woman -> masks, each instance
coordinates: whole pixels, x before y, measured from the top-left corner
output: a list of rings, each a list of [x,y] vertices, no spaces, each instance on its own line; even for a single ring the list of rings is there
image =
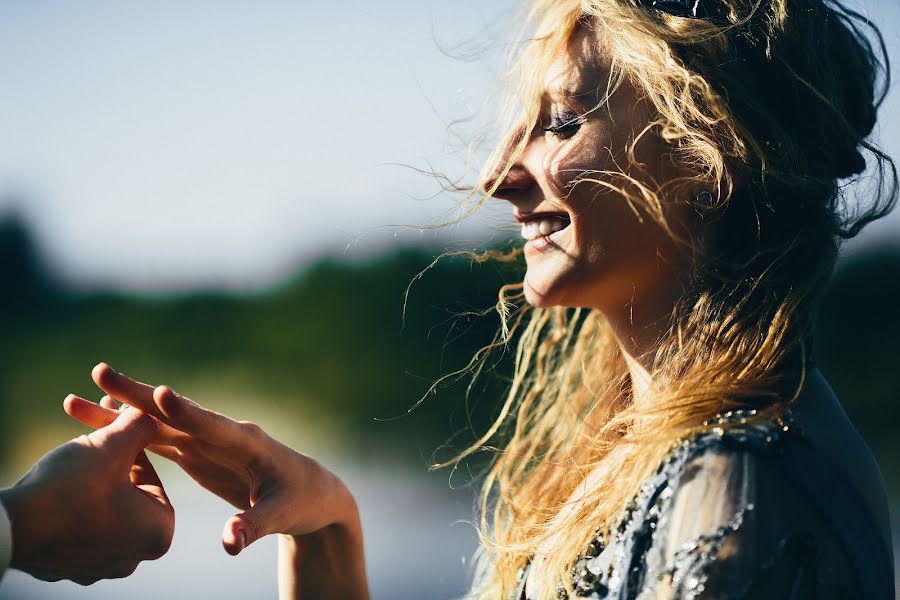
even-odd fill
[[[835,262],[839,242],[889,211],[895,202],[897,177],[892,162],[865,139],[874,128],[882,64],[861,30],[870,24],[838,3],[820,0],[533,0],[510,90],[510,133],[492,158],[483,187],[487,195],[510,201],[524,237],[525,281],[501,289],[502,342],[518,337],[515,374],[494,426],[458,460],[502,436],[503,444],[484,482],[480,567],[471,594],[475,598],[892,598],[893,564],[885,491],[877,465],[809,356],[815,304]],[[92,375],[109,396],[98,405],[70,396],[65,404],[68,414],[96,428],[114,419],[114,397],[166,423],[154,451],[177,462],[201,484],[245,511],[229,520],[222,537],[226,550],[234,554],[263,535],[281,532],[281,591],[289,597],[363,597],[367,595],[359,520],[353,498],[337,477],[269,437],[257,427],[207,411],[165,387],[146,387],[100,364]],[[871,205],[852,209],[845,200],[845,180],[866,171],[865,149],[876,171]]]

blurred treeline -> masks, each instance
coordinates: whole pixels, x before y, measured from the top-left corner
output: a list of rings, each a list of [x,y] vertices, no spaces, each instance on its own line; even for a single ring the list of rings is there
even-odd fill
[[[465,366],[474,353],[491,340],[500,323],[495,314],[477,315],[495,304],[500,283],[521,278],[514,265],[476,264],[466,257],[446,257],[417,280],[416,276],[434,260],[436,252],[423,249],[403,249],[361,262],[322,258],[290,280],[262,293],[205,293],[152,298],[109,293],[77,293],[59,286],[42,263],[26,227],[16,219],[0,223],[0,255],[4,292],[0,297],[0,326],[3,342],[0,352],[0,400],[3,412],[0,454],[7,462],[26,463],[35,450],[12,447],[19,440],[47,428],[74,435],[85,428],[69,421],[61,409],[62,400],[70,391],[96,401],[100,395],[90,380],[90,368],[101,360],[136,378],[154,384],[166,383],[204,404],[240,418],[252,418],[264,403],[302,423],[325,424],[345,450],[362,451],[376,443],[376,455],[406,456],[422,465],[441,444],[453,438],[472,441],[470,417],[482,425],[492,409],[483,399],[500,393],[503,384],[487,376],[466,406],[466,380],[449,381],[425,397],[437,378]],[[410,288],[404,315],[405,291]]]
[[[0,400],[3,409],[1,453],[7,468],[21,469],[32,457],[15,446],[28,436],[48,428],[73,433],[83,430],[62,414],[61,400],[69,391],[95,399],[99,396],[89,380],[90,367],[102,360],[144,381],[169,384],[213,408],[223,406],[222,394],[229,397],[228,412],[243,418],[238,403],[270,404],[300,420],[329,424],[344,446],[365,454],[368,448],[425,463],[431,451],[453,438],[457,449],[473,439],[473,431],[482,431],[496,407],[505,384],[496,377],[484,377],[465,401],[466,380],[445,385],[406,415],[439,376],[464,366],[475,351],[490,341],[499,324],[495,314],[472,315],[494,305],[499,284],[521,277],[514,266],[474,264],[464,257],[444,259],[418,279],[413,280],[433,259],[436,252],[424,249],[400,249],[361,263],[324,258],[276,288],[256,294],[196,294],[158,299],[112,294],[84,294],[65,289],[49,275],[21,221],[8,220],[0,224],[0,269],[4,290],[0,297]],[[895,498],[900,496],[900,350],[900,245],[855,253],[841,263],[823,303],[814,357],[840,396],[850,416],[875,451]],[[404,290],[413,282],[404,318]],[[48,440],[45,449],[62,439]]]

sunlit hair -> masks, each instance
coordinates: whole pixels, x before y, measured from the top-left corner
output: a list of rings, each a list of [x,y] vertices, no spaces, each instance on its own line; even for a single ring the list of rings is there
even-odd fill
[[[524,301],[521,283],[503,287],[498,305],[504,325],[493,346],[515,342],[515,368],[510,390],[492,427],[450,465],[484,448],[498,448],[483,485],[480,531],[483,547],[471,597],[498,599],[512,596],[518,573],[539,545],[551,539],[540,598],[555,598],[557,583],[571,587],[571,568],[597,530],[608,533],[638,489],[677,441],[707,427],[703,422],[729,409],[752,407],[765,419],[784,409],[796,397],[805,376],[817,299],[834,266],[840,240],[855,235],[865,224],[886,214],[896,202],[897,178],[893,162],[867,140],[888,83],[887,58],[879,31],[863,17],[837,3],[818,0],[702,0],[727,5],[728,26],[669,15],[627,0],[534,0],[528,5],[503,115],[510,134],[491,158],[490,167],[505,175],[542,121],[540,100],[544,70],[563,53],[578,27],[588,28],[604,41],[612,62],[608,92],[627,79],[659,115],[622,153],[621,171],[586,172],[576,183],[606,190],[604,200],[628,202],[640,217],[657,220],[695,260],[690,286],[672,313],[668,329],[650,357],[652,403],[633,403],[626,362],[603,315],[594,309],[530,308]],[[659,136],[668,142],[674,159],[695,174],[677,181],[655,182],[635,159],[633,151],[642,136]],[[703,231],[719,231],[701,238],[689,231],[675,231],[665,220],[667,202],[693,204]],[[575,488],[611,451],[617,454],[609,469],[578,504],[565,505]],[[711,189],[712,199],[698,203],[696,191]],[[487,354],[481,351],[470,366],[478,372]],[[866,202],[852,201],[846,191],[852,186]],[[565,516],[551,527],[551,520],[565,508]]]

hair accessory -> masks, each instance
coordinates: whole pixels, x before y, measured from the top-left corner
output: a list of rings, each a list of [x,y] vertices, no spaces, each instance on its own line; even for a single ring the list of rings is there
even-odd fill
[[[703,0],[638,0],[640,4],[675,16],[707,20],[714,23],[721,24],[727,23],[727,19],[721,14],[715,14],[709,10]],[[718,0],[711,0],[715,2]]]

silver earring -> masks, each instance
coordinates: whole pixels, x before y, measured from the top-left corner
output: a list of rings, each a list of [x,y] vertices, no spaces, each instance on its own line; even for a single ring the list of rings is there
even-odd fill
[[[711,192],[707,190],[702,190],[697,194],[695,198],[698,204],[709,206],[713,204],[714,200],[713,196]]]

